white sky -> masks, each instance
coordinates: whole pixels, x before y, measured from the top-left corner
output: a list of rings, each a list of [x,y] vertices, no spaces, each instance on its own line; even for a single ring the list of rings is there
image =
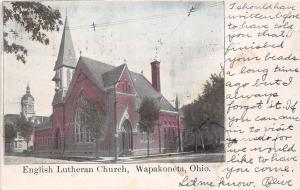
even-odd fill
[[[170,101],[174,100],[177,93],[182,105],[190,102],[198,96],[205,81],[209,78],[210,74],[220,72],[220,64],[223,64],[223,43],[224,29],[223,4],[214,2],[129,2],[113,2],[79,1],[75,2],[67,1],[49,2],[44,3],[60,10],[62,14],[63,22],[67,12],[70,27],[76,54],[79,58],[79,50],[83,51],[81,55],[117,66],[124,63],[124,58],[130,70],[137,72],[143,71],[144,75],[151,81],[150,68],[150,63],[156,55],[155,46],[159,48],[157,56],[161,63],[161,87],[163,95]],[[62,31],[50,33],[50,45],[44,46],[29,40],[27,35],[20,26],[11,23],[7,25],[19,32],[19,36],[23,39],[15,39],[11,33],[9,39],[25,45],[28,50],[27,63],[17,62],[14,55],[4,55],[4,113],[20,113],[20,99],[25,93],[27,82],[31,85],[31,93],[35,99],[35,110],[37,115],[50,115],[52,111],[51,103],[54,93],[54,82],[50,80],[54,75],[53,69],[57,57]],[[192,6],[199,8],[188,17],[188,12]],[[97,26],[95,32],[90,25],[94,22]],[[161,40],[162,44],[157,41]]]

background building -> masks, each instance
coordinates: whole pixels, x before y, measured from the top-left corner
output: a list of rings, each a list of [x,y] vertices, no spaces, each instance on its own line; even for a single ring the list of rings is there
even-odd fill
[[[4,123],[11,123],[15,127],[17,131],[16,124],[21,115],[24,115],[26,119],[32,123],[34,127],[34,128],[38,125],[42,123],[43,123],[49,119],[48,117],[35,115],[34,106],[35,106],[35,102],[34,98],[31,94],[29,84],[28,84],[26,88],[26,93],[22,96],[21,101],[21,110],[20,114],[6,114],[4,117]],[[27,149],[27,144],[25,140],[21,137],[19,132],[17,132],[17,134],[13,141],[14,142],[6,143],[6,152],[22,152]],[[33,147],[33,134],[31,140],[29,143],[29,147]]]

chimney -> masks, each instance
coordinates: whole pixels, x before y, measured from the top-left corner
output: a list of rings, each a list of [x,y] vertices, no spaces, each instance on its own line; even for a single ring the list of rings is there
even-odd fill
[[[152,78],[152,84],[153,88],[157,90],[159,92],[161,91],[160,86],[160,62],[155,60],[156,61],[151,62],[151,66]]]

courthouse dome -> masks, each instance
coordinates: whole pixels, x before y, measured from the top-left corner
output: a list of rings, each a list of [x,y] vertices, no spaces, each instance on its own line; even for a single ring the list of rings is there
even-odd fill
[[[21,100],[22,103],[26,101],[26,102],[29,101],[34,101],[34,97],[32,96],[30,92],[30,89],[29,84],[26,89],[26,94],[24,95],[23,96]]]

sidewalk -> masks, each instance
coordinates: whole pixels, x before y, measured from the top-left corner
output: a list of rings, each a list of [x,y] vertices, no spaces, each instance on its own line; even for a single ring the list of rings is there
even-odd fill
[[[149,158],[162,157],[182,155],[189,154],[193,153],[193,151],[189,152],[179,152],[173,153],[155,154],[151,155],[147,156],[148,155],[131,156],[125,157],[118,157],[116,162],[115,160],[115,157],[101,157],[98,159],[91,160],[92,162],[107,163],[121,163],[125,161],[135,160]]]
[[[178,153],[169,153],[152,155],[146,156],[148,155],[134,156],[122,157],[118,157],[116,162],[114,157],[101,157],[97,159],[94,157],[63,157],[57,158],[41,157],[37,157],[33,155],[29,156],[15,155],[17,156],[8,155],[4,155],[4,163],[7,164],[64,164],[73,163],[73,164],[77,163],[110,164],[122,164],[122,163],[126,164],[133,163],[131,164],[138,163],[176,163],[199,162],[224,162],[225,158],[225,153],[206,153],[184,152]]]

